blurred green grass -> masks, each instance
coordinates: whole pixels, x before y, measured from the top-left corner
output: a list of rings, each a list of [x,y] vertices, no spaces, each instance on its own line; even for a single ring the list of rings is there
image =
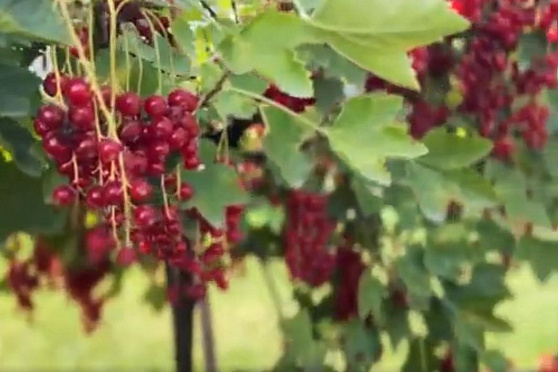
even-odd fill
[[[72,371],[77,370],[100,371],[172,371],[172,336],[168,308],[158,314],[142,302],[148,281],[139,270],[132,270],[126,278],[122,294],[106,306],[102,324],[93,335],[85,335],[82,331],[78,309],[60,292],[41,292],[36,297],[36,309],[30,322],[17,308],[13,296],[0,294],[0,371],[8,372],[31,371]],[[232,279],[230,291],[224,292],[212,291],[210,296],[214,323],[219,370],[226,372],[242,369],[260,371],[273,365],[281,352],[281,342],[276,313],[264,281],[261,269],[255,260],[247,260],[245,275]],[[558,277],[553,277],[544,286],[538,283],[527,267],[522,267],[509,274],[508,281],[517,298],[503,304],[497,311],[515,325],[515,333],[491,336],[488,342],[490,347],[499,348],[512,357],[516,366],[522,368],[534,367],[541,353],[556,352],[558,343]],[[284,266],[277,262],[271,268],[281,296],[286,305],[289,300],[289,286]],[[377,370],[397,371],[405,352],[403,347],[394,355],[389,355]],[[195,359],[198,370],[202,370],[201,344],[199,332],[195,334]]]

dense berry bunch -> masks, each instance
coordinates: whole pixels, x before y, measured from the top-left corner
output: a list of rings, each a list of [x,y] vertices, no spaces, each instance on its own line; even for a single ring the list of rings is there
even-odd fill
[[[320,286],[330,279],[335,266],[335,256],[329,249],[328,245],[330,237],[335,228],[335,224],[327,215],[327,196],[298,190],[292,190],[287,201],[287,217],[284,235],[284,243],[285,259],[293,279],[297,279],[315,287]]]
[[[365,267],[360,253],[354,250],[349,246],[343,246],[338,249],[336,258],[337,274],[337,280],[335,290],[335,315],[338,320],[347,320],[358,315],[358,285],[360,277]]]
[[[184,90],[174,90],[166,97],[155,95],[143,99],[133,92],[125,92],[112,97],[110,89],[103,88],[101,94],[95,94],[84,79],[51,74],[44,80],[44,92],[53,97],[64,97],[61,105],[47,104],[40,108],[35,119],[35,130],[43,139],[43,147],[63,175],[67,176],[70,183],[56,187],[51,198],[58,206],[68,206],[81,201],[90,210],[98,212],[102,217],[104,223],[87,234],[88,257],[92,263],[99,263],[106,259],[117,246],[116,261],[125,266],[136,261],[138,254],[150,254],[175,266],[193,273],[204,287],[207,281],[215,281],[219,287],[227,287],[220,258],[225,252],[223,242],[238,243],[242,237],[239,226],[242,207],[229,207],[226,212],[227,228],[225,233],[211,226],[194,210],[187,214],[179,211],[177,205],[192,198],[195,191],[189,184],[180,181],[180,174],[174,166],[169,169],[168,163],[178,163],[188,170],[196,170],[201,164],[198,154],[199,125],[193,114],[198,105],[198,97]],[[212,243],[203,253],[197,248],[200,244],[184,234],[183,225],[185,218],[199,222],[201,235],[208,235]],[[101,108],[103,103],[114,117],[107,118]]]

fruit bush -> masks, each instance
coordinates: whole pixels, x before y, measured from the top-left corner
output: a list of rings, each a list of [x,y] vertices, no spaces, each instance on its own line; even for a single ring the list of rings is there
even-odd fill
[[[255,255],[265,267],[270,258],[283,258],[293,283],[293,296],[299,305],[296,315],[278,313],[286,345],[275,371],[366,371],[381,358],[386,345],[410,344],[403,371],[506,371],[511,368],[507,355],[484,347],[487,332],[511,332],[511,325],[494,314],[495,305],[511,296],[503,279],[513,261],[526,261],[542,282],[558,267],[558,191],[556,187],[558,130],[558,0],[422,0],[411,3],[407,0],[143,0],[0,0],[0,207],[1,252],[10,264],[0,288],[13,292],[22,310],[33,311],[33,292],[42,286],[65,290],[81,309],[86,331],[93,331],[102,317],[103,305],[118,293],[126,269],[136,264],[152,279],[145,300],[160,309],[168,298],[178,320],[181,311],[204,297],[210,284],[226,291],[232,267],[248,255]],[[190,371],[190,360],[178,357],[178,370]],[[97,287],[102,280],[110,283],[101,294]],[[192,347],[179,336],[177,348]],[[27,237],[32,237],[32,252],[25,249]],[[158,274],[166,266],[168,283]]]

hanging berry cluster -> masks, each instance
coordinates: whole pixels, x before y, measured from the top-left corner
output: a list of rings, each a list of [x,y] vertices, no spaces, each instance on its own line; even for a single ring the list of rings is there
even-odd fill
[[[548,140],[547,122],[549,115],[548,108],[540,103],[540,95],[546,89],[557,88],[558,53],[554,45],[558,40],[558,2],[517,1],[505,0],[451,0],[451,6],[473,23],[472,32],[465,34],[459,42],[453,37],[411,53],[422,88],[427,90],[432,83],[451,76],[448,82],[454,89],[445,100],[425,99],[428,95],[415,93],[384,82],[372,75],[366,85],[367,90],[385,90],[406,96],[411,108],[408,119],[411,134],[417,138],[424,136],[429,130],[446,122],[452,109],[474,121],[480,134],[494,141],[493,155],[504,160],[509,159],[514,153],[519,138],[531,149],[542,149]],[[531,61],[518,61],[518,54],[521,38],[528,33],[542,44],[547,43],[545,54],[534,56]]]
[[[186,217],[177,209],[177,204],[191,199],[196,191],[187,183],[181,182],[178,168],[167,169],[170,159],[179,159],[182,167],[188,170],[197,170],[201,164],[198,154],[199,126],[194,114],[198,104],[198,97],[186,90],[176,89],[166,96],[154,95],[143,99],[134,92],[124,92],[113,97],[109,88],[103,87],[100,94],[96,94],[86,80],[53,73],[44,80],[43,89],[48,96],[62,98],[60,104],[49,103],[40,107],[34,122],[36,132],[42,137],[44,150],[55,163],[60,173],[68,177],[68,184],[57,186],[52,195],[54,203],[60,206],[70,206],[77,202],[84,203],[88,209],[99,213],[103,218],[103,224],[91,233],[88,239],[89,258],[93,261],[98,261],[109,255],[115,246],[120,247],[115,259],[125,266],[135,261],[137,253],[153,255],[195,275],[202,289],[192,291],[199,294],[204,292],[205,282],[214,280],[222,289],[227,286],[219,260],[225,252],[222,246],[224,238],[235,244],[242,238],[238,228],[242,207],[227,208],[227,229],[225,234],[211,226],[195,210]],[[201,256],[194,254],[196,242],[183,234],[183,218],[193,218],[199,221],[201,235],[208,234],[214,242]],[[103,105],[114,113],[113,123],[105,117],[100,109]]]
[[[327,216],[327,196],[298,190],[292,190],[287,200],[287,214],[284,235],[284,247],[286,263],[293,279],[298,279],[314,287],[318,287],[329,280],[335,267],[335,256],[328,248],[330,237],[335,228],[335,223]]]

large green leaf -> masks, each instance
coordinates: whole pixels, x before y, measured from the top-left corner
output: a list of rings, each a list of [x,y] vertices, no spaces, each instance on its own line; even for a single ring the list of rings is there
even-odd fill
[[[387,292],[385,286],[374,276],[370,270],[367,270],[363,272],[359,281],[358,292],[358,312],[360,317],[364,319],[369,315],[372,314],[376,322],[383,322],[383,317],[382,304]]]
[[[396,118],[402,106],[402,98],[397,96],[382,94],[372,94],[354,98],[347,101],[335,123],[327,132],[332,149],[354,169],[370,180],[389,185],[390,177],[382,166],[388,158],[396,158],[411,159],[424,155],[427,151],[426,147],[409,136],[405,126],[398,123]]]
[[[302,97],[312,97],[313,91],[310,76],[304,65],[296,56],[294,49],[301,44],[316,41],[313,35],[312,29],[294,14],[282,13],[271,11],[267,11],[258,16],[238,33],[226,38],[219,47],[225,62],[234,73],[241,74],[255,70],[263,76],[271,80],[282,90],[293,96]]]
[[[524,237],[520,240],[516,255],[520,259],[529,262],[532,270],[539,280],[546,281],[552,273],[558,271],[558,242],[543,241],[529,237]]]
[[[377,327],[367,327],[361,320],[353,319],[343,327],[343,336],[344,342],[343,349],[349,366],[349,370],[360,371],[368,370],[381,353],[381,343]]]
[[[267,156],[277,167],[281,176],[289,186],[297,188],[303,185],[307,178],[312,168],[312,166],[307,155],[302,152],[300,148],[308,132],[308,128],[297,122],[296,118],[274,107],[263,107],[261,112],[267,128],[267,133],[264,139],[264,148]]]
[[[58,211],[47,205],[43,202],[42,183],[40,179],[27,177],[13,165],[0,160],[0,205],[2,209],[0,216],[0,241],[4,240],[8,235],[15,232],[22,231],[32,233],[51,233],[59,231],[64,225],[65,221],[65,213],[62,211]]]
[[[411,8],[406,0],[396,0],[392,1],[376,0],[365,1],[357,0],[324,0],[312,16],[309,22],[322,31],[319,36],[337,51],[358,65],[373,72],[383,78],[397,84],[417,89],[418,85],[412,71],[410,61],[405,52],[417,47],[429,44],[447,35],[462,31],[468,27],[468,22],[450,9],[444,0],[427,0],[415,3]]]
[[[429,152],[418,160],[423,163],[442,170],[448,170],[464,168],[474,164],[489,154],[492,148],[492,142],[487,139],[477,136],[469,136],[463,137],[456,134],[447,132],[444,128],[441,128],[430,131],[423,140],[424,144],[428,147]]]
[[[494,207],[497,203],[496,195],[490,183],[474,171],[468,169],[457,171],[445,172],[439,171],[411,162],[408,166],[408,175],[405,183],[410,186],[416,197],[422,211],[428,218],[440,221],[445,219],[448,205],[452,202],[458,202],[462,204],[466,211],[479,212],[488,207]]]
[[[239,178],[235,170],[231,167],[213,162],[210,156],[204,158],[205,165],[203,169],[194,171],[182,170],[181,176],[183,181],[191,185],[195,192],[193,198],[189,201],[185,203],[185,207],[190,208],[195,207],[207,221],[216,227],[222,227],[224,221],[225,207],[238,204],[244,204],[248,202],[248,195],[242,186]],[[206,142],[202,142],[201,151],[206,153],[211,151],[206,148],[210,147]]]
[[[10,119],[4,118],[0,118],[0,145],[12,155],[15,162],[21,171],[32,177],[39,177],[42,172],[42,165],[40,160],[32,154],[32,147],[38,142],[32,137],[31,133],[16,122]]]
[[[55,9],[55,5],[53,1],[49,0],[0,0],[0,33],[13,34],[34,39],[52,41],[67,44],[71,44],[70,38],[63,20]]]
[[[28,116],[32,114],[34,96],[38,94],[40,79],[26,68],[9,65],[0,64],[0,118],[2,116],[15,118]]]

